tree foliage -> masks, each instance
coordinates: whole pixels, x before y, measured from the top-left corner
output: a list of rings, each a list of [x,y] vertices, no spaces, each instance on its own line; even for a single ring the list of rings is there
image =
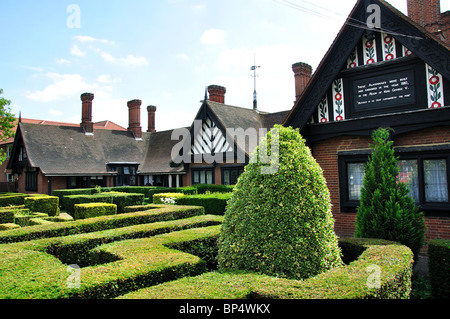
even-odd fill
[[[355,237],[377,238],[395,241],[407,246],[413,251],[416,260],[424,242],[425,224],[423,215],[409,194],[409,188],[404,182],[400,182],[397,177],[399,175],[398,160],[394,154],[393,141],[389,140],[389,129],[380,128],[372,134],[373,143],[371,147],[373,151],[366,166],[361,194],[360,205],[357,210]]]
[[[11,101],[1,97],[3,93],[3,89],[0,89],[0,138],[0,142],[3,142],[14,135],[14,126],[15,118],[11,111],[10,107]],[[0,149],[0,165],[5,159],[6,155],[3,149]]]
[[[240,177],[227,206],[219,240],[219,253],[218,258],[220,270],[248,270],[275,276],[298,279],[311,277],[341,264],[341,257],[336,234],[334,232],[334,221],[331,211],[330,195],[321,168],[312,156],[309,148],[305,145],[305,141],[297,130],[276,125],[261,142],[253,156],[259,153],[260,148],[270,152],[270,157],[277,156],[279,161],[277,170],[271,174],[262,173],[267,164],[259,158],[246,166],[245,171]],[[278,151],[273,147],[275,138],[278,138]]]

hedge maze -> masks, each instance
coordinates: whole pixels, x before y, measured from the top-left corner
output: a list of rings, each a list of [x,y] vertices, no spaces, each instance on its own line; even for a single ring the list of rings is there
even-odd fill
[[[205,208],[200,206],[147,204],[140,201],[130,206],[123,206],[120,213],[61,222],[54,222],[0,231],[0,299],[155,299],[160,298],[169,299],[180,298],[195,299],[228,298],[408,298],[411,289],[412,253],[407,247],[380,240],[341,240],[340,244],[346,265],[307,280],[291,280],[248,272],[237,271],[224,273],[217,270],[218,239],[223,219],[222,213],[205,215]],[[368,280],[372,274],[366,270],[375,264],[382,274],[375,286],[368,285]],[[70,205],[76,205],[77,198],[71,200]]]

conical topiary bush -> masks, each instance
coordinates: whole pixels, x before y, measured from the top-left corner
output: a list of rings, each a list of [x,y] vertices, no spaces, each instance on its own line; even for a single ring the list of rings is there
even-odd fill
[[[310,277],[342,264],[337,237],[334,232],[334,220],[331,213],[330,197],[322,171],[310,152],[298,130],[277,125],[262,140],[256,151],[268,149],[268,156],[271,160],[273,171],[268,170],[267,158],[261,157],[247,165],[244,172],[239,179],[232,196],[228,203],[221,230],[218,259],[220,270],[249,270],[275,276],[297,279]]]

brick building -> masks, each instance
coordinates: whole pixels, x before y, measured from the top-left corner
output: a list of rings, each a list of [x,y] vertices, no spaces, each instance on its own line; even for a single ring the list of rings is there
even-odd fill
[[[380,7],[381,28],[375,29],[368,28],[364,23],[372,11],[367,9],[368,1],[357,1],[351,14],[286,120],[285,125],[299,128],[312,150],[313,155],[322,167],[331,195],[336,233],[341,236],[354,236],[356,209],[359,204],[360,191],[364,174],[364,166],[370,153],[371,133],[379,127],[389,127],[393,129],[392,137],[396,153],[399,158],[400,179],[408,183],[412,196],[425,214],[427,228],[426,239],[437,238],[450,238],[450,201],[449,196],[450,164],[450,53],[445,31],[450,25],[442,25],[449,13],[440,14],[439,1],[408,1],[409,18],[382,0],[373,0],[369,2]]]

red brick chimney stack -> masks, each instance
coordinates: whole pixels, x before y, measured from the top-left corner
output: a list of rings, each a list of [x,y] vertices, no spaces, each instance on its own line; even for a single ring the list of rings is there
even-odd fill
[[[85,133],[93,133],[92,111],[92,102],[94,98],[94,94],[90,93],[84,93],[81,95],[82,107],[82,121],[80,124],[80,126],[85,129]]]
[[[147,107],[148,117],[148,128],[147,132],[156,132],[155,123],[155,113],[158,107],[151,105]]]
[[[438,36],[443,42],[450,43],[450,12],[442,13],[441,15],[440,0],[407,0],[408,16],[417,23],[423,27],[429,32]]]
[[[294,73],[295,79],[295,83],[296,101],[298,101],[301,97],[303,95],[304,91],[310,80],[312,75],[312,67],[308,64],[301,62],[299,62],[292,65],[292,69]]]
[[[226,88],[221,86],[215,85],[210,85],[209,87],[208,85],[209,100],[215,102],[221,103],[224,104],[225,102],[225,98]]]
[[[136,99],[132,100],[127,103],[129,111],[129,124],[128,131],[134,132],[133,133],[135,137],[136,138],[142,138],[142,129],[140,123],[140,107],[143,101]]]

